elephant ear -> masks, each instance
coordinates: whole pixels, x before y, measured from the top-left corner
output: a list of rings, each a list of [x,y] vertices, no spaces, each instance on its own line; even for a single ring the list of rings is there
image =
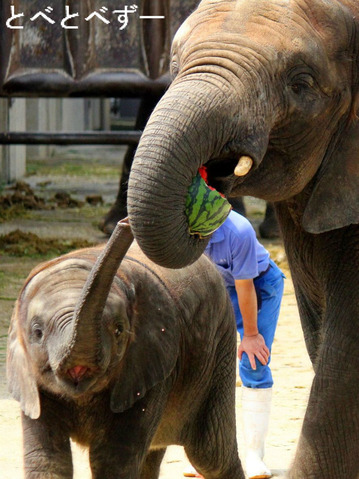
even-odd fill
[[[302,224],[304,229],[310,233],[318,234],[350,225],[359,223],[359,120],[354,120],[342,135],[340,143],[335,150],[323,165],[318,174],[318,178],[304,212]]]
[[[7,354],[7,365],[6,363],[8,388],[13,397],[19,402],[24,413],[32,419],[38,419],[40,416],[40,399],[36,381],[28,358],[24,339],[22,333],[22,329],[20,323],[20,307],[19,300],[16,304],[11,320],[8,337]]]
[[[132,313],[131,328],[134,335],[123,360],[120,375],[117,379],[111,394],[111,411],[119,413],[133,406],[136,401],[144,397],[147,391],[166,379],[174,369],[178,358],[180,338],[179,313],[174,300],[164,284],[156,274],[148,270],[136,290],[136,298]]]

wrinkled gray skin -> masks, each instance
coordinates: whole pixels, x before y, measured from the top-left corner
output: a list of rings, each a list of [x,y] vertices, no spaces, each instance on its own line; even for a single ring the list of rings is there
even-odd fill
[[[229,196],[252,195],[274,202],[293,276],[306,344],[315,370],[315,375],[297,453],[288,476],[292,479],[357,479],[359,475],[359,274],[359,139],[358,98],[359,2],[355,0],[240,0],[236,1],[204,0],[179,30],[174,40],[172,58],[173,83],[156,108],[143,134],[131,172],[128,193],[128,208],[132,229],[142,249],[154,262],[174,268],[192,263],[204,249],[206,241],[189,235],[184,205],[188,188],[199,167],[204,164],[208,167],[209,183]],[[243,178],[234,175],[234,167],[241,155],[250,156],[255,164]]]
[[[171,444],[183,444],[190,459],[207,479],[245,479],[237,452],[235,424],[235,396],[236,333],[231,304],[219,275],[205,256],[189,267],[179,271],[168,270],[155,265],[147,259],[135,244],[118,267],[127,247],[118,255],[115,251],[121,238],[117,239],[100,268],[92,268],[101,251],[101,247],[77,251],[44,264],[33,270],[20,293],[10,326],[7,367],[9,387],[14,397],[21,402],[24,443],[25,477],[40,479],[66,479],[74,477],[69,438],[89,448],[92,477],[98,479],[154,479],[158,477],[160,465],[167,446]]]

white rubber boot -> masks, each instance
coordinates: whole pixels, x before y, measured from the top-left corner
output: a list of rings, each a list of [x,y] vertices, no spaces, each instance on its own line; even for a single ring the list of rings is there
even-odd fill
[[[268,429],[271,404],[272,392],[272,388],[261,389],[247,388],[242,385],[242,407],[243,421],[244,439],[246,447],[246,471],[248,478],[253,479],[268,478],[272,477],[271,472],[263,462],[264,452],[264,444]]]

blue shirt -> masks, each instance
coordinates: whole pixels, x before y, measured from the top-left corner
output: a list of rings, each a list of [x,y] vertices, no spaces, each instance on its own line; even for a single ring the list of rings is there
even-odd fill
[[[249,221],[241,215],[233,211],[231,211],[225,222],[214,232],[210,241],[206,248],[205,252],[217,266],[224,280],[227,287],[234,287],[235,280],[248,279],[254,279],[267,269],[269,265],[269,253],[257,240],[255,231]]]

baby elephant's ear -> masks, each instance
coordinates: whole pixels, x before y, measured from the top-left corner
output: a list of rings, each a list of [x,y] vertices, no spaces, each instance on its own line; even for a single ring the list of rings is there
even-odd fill
[[[16,400],[20,402],[21,407],[24,413],[32,419],[38,419],[40,415],[40,400],[37,386],[28,357],[19,319],[20,315],[19,300],[15,306],[10,325],[8,337],[7,354],[7,379],[9,391]]]
[[[342,135],[341,141],[332,154],[324,162],[317,175],[318,177],[304,213],[302,224],[305,230],[311,233],[317,234],[351,225],[359,223],[359,120],[355,120],[346,130]]]
[[[178,358],[180,338],[179,327],[179,312],[175,306],[175,302],[163,284],[153,278],[148,277],[143,282],[140,291],[136,292],[136,299],[131,323],[134,336],[123,360],[123,365],[121,375],[117,380],[111,395],[111,411],[116,412],[122,412],[131,407],[135,402],[143,397],[153,387],[166,379],[174,369]]]

